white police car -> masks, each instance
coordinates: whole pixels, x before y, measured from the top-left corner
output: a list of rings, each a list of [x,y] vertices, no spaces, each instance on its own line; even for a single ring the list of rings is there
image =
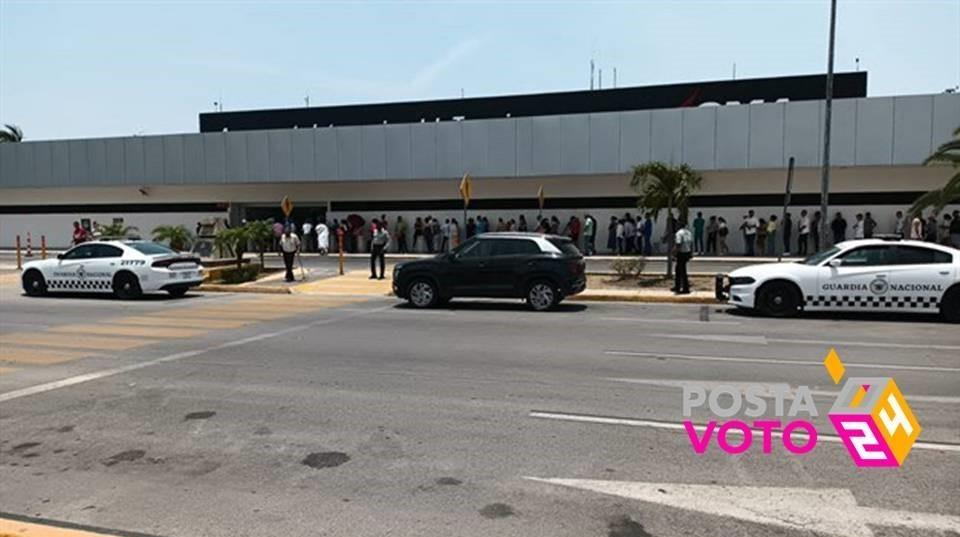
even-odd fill
[[[22,277],[23,290],[30,296],[40,296],[50,292],[73,292],[112,293],[119,298],[135,298],[146,292],[165,291],[176,297],[184,295],[189,288],[200,285],[203,280],[203,268],[198,257],[178,253],[160,244],[147,241],[117,241],[84,242],[53,258],[28,262],[24,265]]]
[[[778,317],[794,316],[801,311],[888,311],[919,313],[939,313],[949,321],[960,321],[960,250],[927,242],[901,240],[866,239],[843,242],[798,262],[759,264],[744,267],[716,277],[716,297],[734,306],[757,310],[767,315]]]

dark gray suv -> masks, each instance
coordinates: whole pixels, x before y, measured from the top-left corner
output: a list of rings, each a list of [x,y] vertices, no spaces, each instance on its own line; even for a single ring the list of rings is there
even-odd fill
[[[566,297],[582,292],[586,287],[585,264],[582,254],[568,237],[531,233],[506,232],[481,234],[468,240],[449,253],[441,254],[429,259],[398,263],[393,271],[393,291],[398,297],[408,300],[414,307],[425,308],[446,302],[456,297],[523,298],[532,309],[539,311],[550,309]]]

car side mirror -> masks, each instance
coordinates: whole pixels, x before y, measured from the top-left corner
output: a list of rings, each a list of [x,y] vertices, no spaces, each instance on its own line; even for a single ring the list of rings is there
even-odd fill
[[[828,262],[828,265],[831,267],[837,268],[842,266],[844,262],[840,259],[833,259]]]
[[[64,253],[60,253],[56,256],[58,260],[60,260],[64,259],[65,255]]]

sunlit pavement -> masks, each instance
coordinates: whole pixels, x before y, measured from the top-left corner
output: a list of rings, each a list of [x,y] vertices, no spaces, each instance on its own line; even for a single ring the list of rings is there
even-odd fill
[[[129,302],[78,297],[27,299],[12,284],[0,282],[0,515],[40,523],[72,523],[104,533],[177,536],[310,535],[574,535],[578,536],[945,535],[960,531],[960,330],[932,319],[849,316],[772,320],[731,313],[719,306],[565,302],[559,310],[537,315],[516,301],[456,301],[448,308],[417,312],[390,298],[354,296],[193,294],[180,301],[159,297]],[[900,469],[857,469],[841,443],[823,441],[806,456],[788,455],[776,441],[772,452],[729,456],[713,446],[697,456],[681,427],[681,386],[690,382],[809,384],[822,415],[814,420],[822,434],[835,434],[825,415],[839,390],[820,363],[834,345],[853,376],[894,376],[923,428],[920,441]]]

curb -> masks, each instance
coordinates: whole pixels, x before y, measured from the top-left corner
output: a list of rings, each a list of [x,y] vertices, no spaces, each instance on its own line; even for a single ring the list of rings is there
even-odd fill
[[[250,293],[273,294],[291,294],[290,288],[284,287],[260,286],[248,286],[220,284],[203,284],[196,289],[200,291],[215,292]]]

